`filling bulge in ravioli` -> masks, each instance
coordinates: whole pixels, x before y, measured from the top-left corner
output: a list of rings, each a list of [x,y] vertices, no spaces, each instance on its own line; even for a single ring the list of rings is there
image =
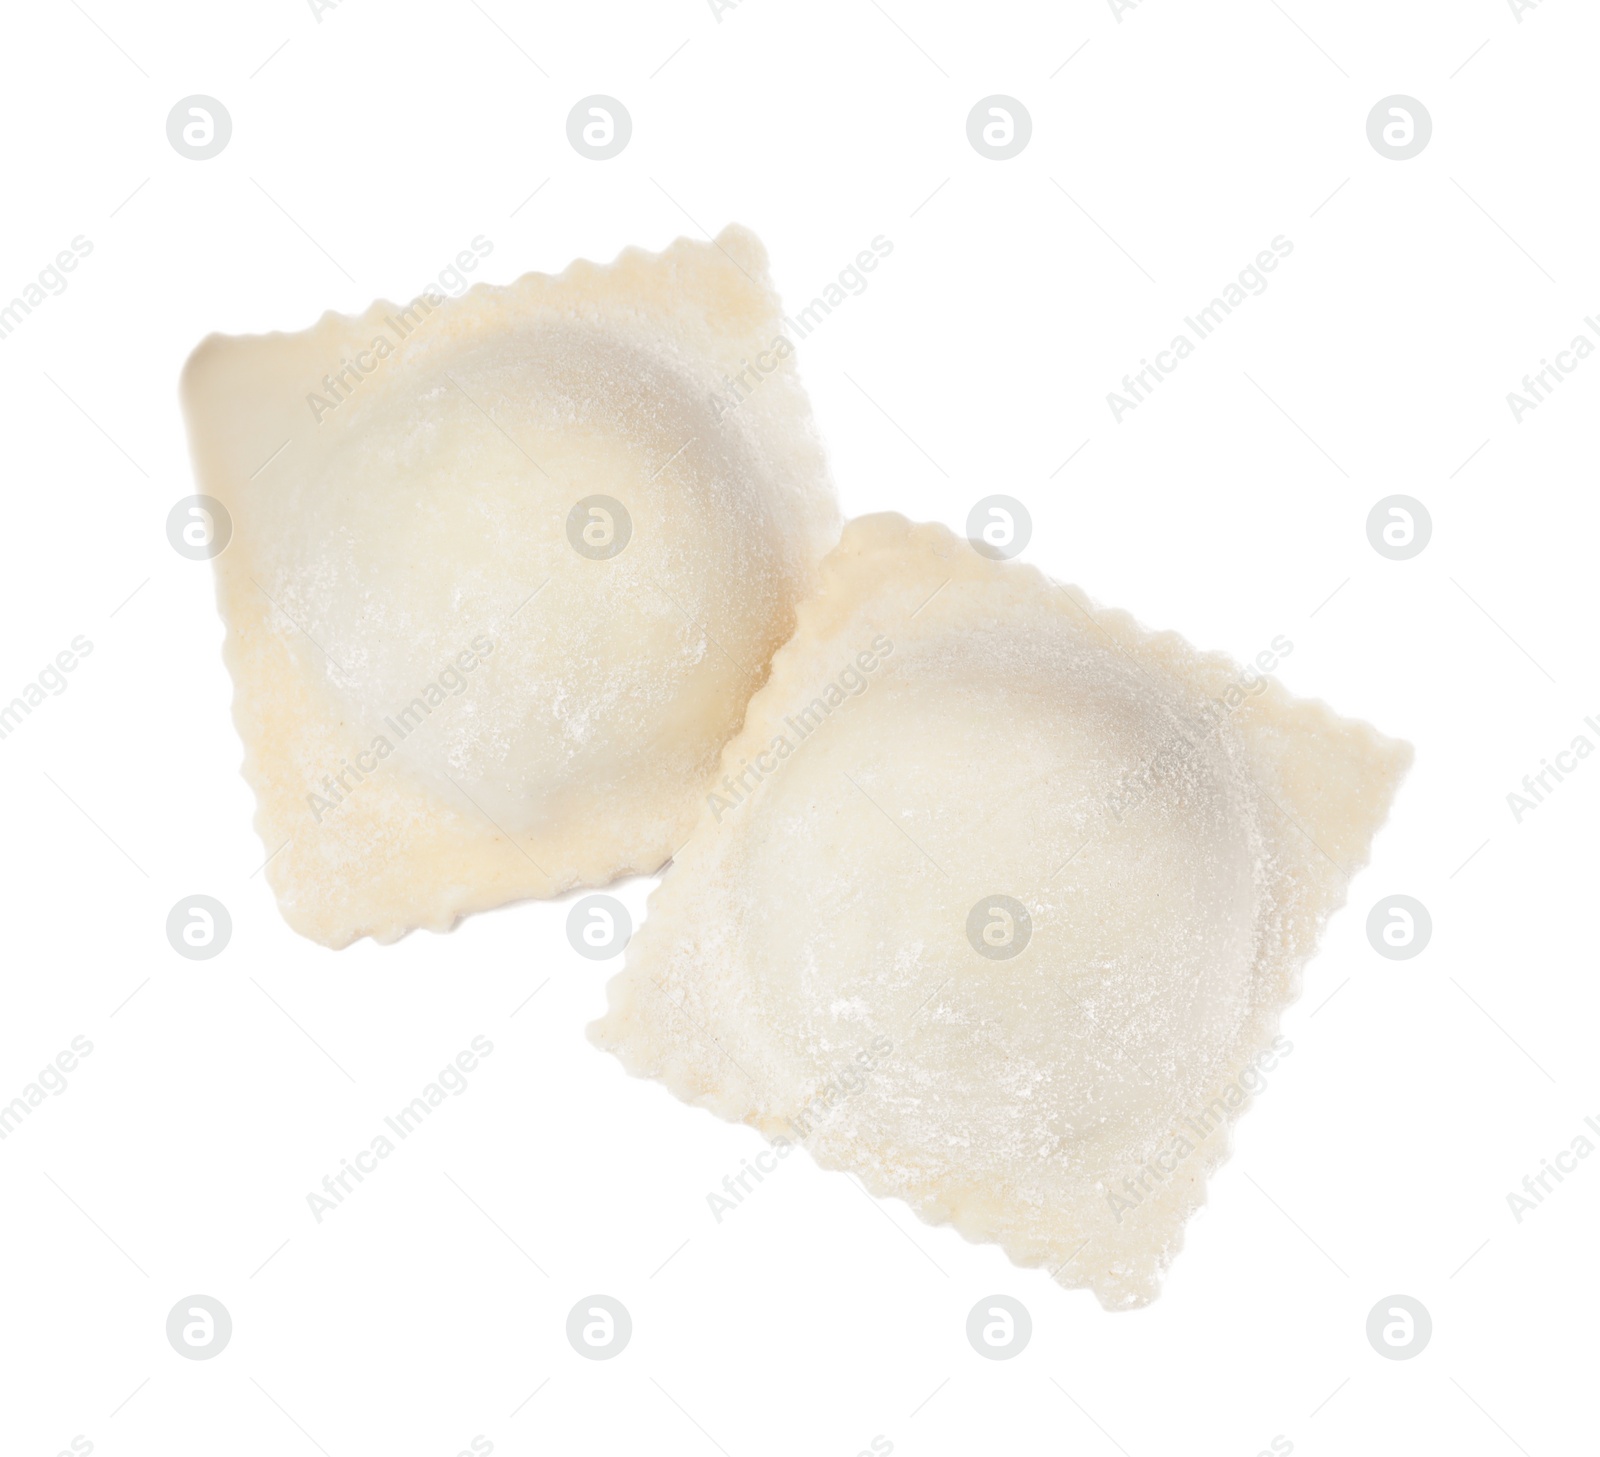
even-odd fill
[[[417,379],[408,397],[376,403],[336,450],[304,472],[286,467],[279,502],[301,526],[294,540],[275,540],[261,551],[262,585],[305,632],[295,643],[302,670],[325,689],[330,707],[406,737],[405,766],[448,800],[453,779],[504,831],[542,838],[559,831],[598,799],[647,792],[663,779],[697,788],[708,776],[773,648],[774,626],[793,617],[787,589],[805,568],[773,533],[747,486],[758,468],[747,440],[717,432],[708,403],[687,378],[595,330],[551,328],[509,334],[446,360]],[[442,704],[426,687],[476,637],[482,666],[449,675]]]
[[[1218,742],[1203,742],[1188,793],[1152,802],[1144,820],[1107,815],[1104,768],[1127,772],[1161,749],[1181,721],[1174,704],[1149,701],[1131,668],[1093,643],[953,640],[935,654],[906,646],[862,699],[825,720],[745,812],[738,955],[748,970],[764,1061],[804,1078],[814,1060],[886,1032],[899,1048],[878,1117],[908,1140],[957,1137],[985,1159],[983,1130],[1016,1113],[1016,1137],[1037,1144],[1133,1133],[1156,1093],[1169,1100],[1197,1095],[1246,1003],[1261,892],[1252,790]],[[1064,668],[1069,687],[1053,701],[1036,689],[1041,677]],[[968,934],[975,909],[982,951]]]

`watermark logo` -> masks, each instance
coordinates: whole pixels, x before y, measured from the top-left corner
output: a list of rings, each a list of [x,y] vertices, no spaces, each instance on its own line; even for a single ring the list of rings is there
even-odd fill
[[[778,1161],[787,1157],[795,1145],[790,1140],[780,1135],[771,1140],[771,1147],[759,1151],[753,1160],[741,1158],[738,1172],[724,1176],[722,1183],[725,1195],[712,1191],[705,1196],[715,1224],[720,1224],[725,1216],[734,1211],[753,1190],[749,1181],[753,1179],[757,1185],[764,1182],[764,1177],[777,1171]]]
[[[209,496],[195,495],[181,498],[170,510],[166,519],[166,534],[174,550],[189,560],[208,560],[220,554],[230,542],[232,531],[231,515],[221,501]]]
[[[984,98],[976,103],[968,115],[966,129],[969,142],[979,155],[989,160],[1001,161],[1012,159],[1025,149],[1031,138],[1032,127],[1031,116],[1024,104],[1014,97],[998,94]]]
[[[218,155],[229,144],[232,128],[231,117],[226,107],[215,98],[198,94],[181,99],[169,112],[166,122],[166,131],[169,142],[179,155],[192,160],[208,160]]]
[[[353,1191],[352,1182],[358,1186],[397,1150],[397,1140],[402,1143],[418,1130],[449,1097],[461,1097],[471,1085],[468,1075],[478,1070],[480,1063],[494,1052],[494,1043],[480,1033],[427,1083],[420,1094],[394,1114],[383,1119],[387,1132],[378,1134],[351,1158],[341,1158],[341,1169],[321,1180],[321,1193],[313,1191],[306,1195],[308,1207],[315,1223],[320,1224],[326,1215],[336,1210]]]
[[[873,236],[869,247],[861,249],[805,306],[782,318],[782,328],[797,339],[807,338],[823,321],[853,297],[864,293],[869,285],[869,276],[894,249],[894,243],[881,234]],[[782,360],[794,354],[794,346],[785,334],[778,334],[767,348],[757,351],[753,360],[741,357],[739,370],[721,376],[725,389],[713,393],[710,398],[713,416],[717,421],[746,402],[758,386],[777,371]]]
[[[1366,128],[1369,141],[1379,155],[1394,161],[1410,160],[1422,152],[1431,140],[1432,122],[1430,114],[1420,101],[1405,95],[1393,95],[1377,102],[1367,117]]]
[[[722,381],[727,388],[727,393],[714,392],[710,398],[714,420],[720,421],[724,415],[738,409],[765,379],[776,371],[781,360],[794,353],[794,347],[787,338],[780,335],[773,340],[768,348],[757,351],[754,361],[742,358],[740,370],[734,375],[723,374]],[[808,309],[820,308],[822,317],[828,312],[828,305],[817,298]],[[785,319],[792,327],[800,327]]]
[[[1368,940],[1375,950],[1387,959],[1402,960],[1414,958],[1425,949],[1431,938],[1432,925],[1430,913],[1420,901],[1405,895],[1391,895],[1378,902],[1371,908],[1366,925]]]
[[[318,426],[352,396],[364,378],[375,374],[447,300],[461,298],[471,286],[467,276],[493,252],[494,244],[485,234],[474,235],[469,248],[462,249],[429,282],[428,286],[407,306],[385,316],[383,324],[393,338],[377,333],[367,345],[340,359],[338,367],[325,374],[315,389],[307,392],[306,404]]]
[[[1022,552],[1031,538],[1032,526],[1030,514],[1021,502],[1008,496],[998,495],[984,498],[973,506],[967,519],[966,528],[968,541],[980,554],[995,560],[1011,559]]]
[[[598,1294],[586,1297],[575,1304],[567,1317],[566,1330],[568,1340],[578,1354],[589,1360],[608,1360],[620,1355],[631,1339],[632,1325],[630,1313],[621,1302],[608,1295]]]
[[[1407,1360],[1421,1354],[1431,1339],[1432,1323],[1430,1314],[1420,1301],[1408,1295],[1395,1294],[1378,1301],[1367,1316],[1366,1329],[1368,1340],[1378,1354],[1390,1360]]]
[[[1031,938],[1031,916],[1027,908],[1014,898],[1006,895],[994,895],[979,900],[970,910],[966,924],[967,939],[977,953],[992,961],[1010,959],[1020,954],[1027,946]]]
[[[1541,358],[1541,369],[1525,374],[1521,382],[1523,392],[1509,391],[1506,398],[1515,422],[1520,425],[1525,415],[1549,399],[1557,385],[1564,384],[1567,376],[1575,372],[1579,363],[1595,353],[1595,344],[1583,334],[1574,335],[1566,349],[1556,351],[1555,359]],[[1582,322],[1600,336],[1600,321],[1590,314]]]
[[[1586,1134],[1581,1133],[1572,1140],[1568,1148],[1559,1151],[1551,1158],[1541,1159],[1540,1171],[1523,1177],[1522,1184],[1524,1193],[1509,1192],[1506,1201],[1515,1223],[1520,1224],[1526,1214],[1536,1209],[1553,1190],[1551,1179],[1558,1185],[1564,1182],[1565,1175],[1577,1172],[1580,1160],[1589,1157],[1595,1150],[1595,1145]],[[1589,1131],[1600,1137],[1600,1119],[1586,1115],[1585,1123]]]
[[[67,648],[58,652],[52,662],[46,664],[34,680],[27,683],[21,693],[6,704],[0,705],[0,740],[9,737],[32,712],[46,701],[46,694],[59,697],[70,686],[66,675],[76,670],[82,659],[92,654],[95,646],[85,635],[77,635]]]
[[[1508,792],[1506,799],[1515,821],[1519,825],[1526,813],[1539,807],[1544,801],[1594,750],[1594,743],[1583,733],[1573,738],[1568,748],[1555,752],[1554,761],[1542,757],[1540,770],[1522,778],[1521,787],[1524,793]],[[1593,716],[1586,716],[1583,723],[1599,737],[1600,725]]]
[[[1405,495],[1395,495],[1381,499],[1371,509],[1366,520],[1366,531],[1370,544],[1381,555],[1393,561],[1408,560],[1420,554],[1430,542],[1432,530],[1431,514],[1419,500]]]
[[[630,514],[620,501],[606,495],[593,495],[575,502],[565,522],[568,542],[577,553],[591,560],[607,560],[620,554],[628,546],[633,528]]]
[[[567,138],[579,156],[598,161],[609,160],[625,149],[631,137],[631,117],[625,106],[615,98],[600,93],[578,100],[569,113],[566,124]]]
[[[609,895],[595,894],[583,898],[573,905],[566,922],[566,933],[570,944],[579,955],[592,960],[607,960],[619,955],[626,947],[631,936],[632,924],[628,910],[621,901]]]
[[[869,247],[858,251],[852,262],[848,264],[803,308],[793,317],[785,316],[783,323],[801,338],[807,337],[830,312],[839,308],[851,297],[866,292],[869,281],[865,275],[872,273],[894,250],[894,243],[881,233],[871,238]],[[774,341],[774,348],[779,345],[788,341]],[[736,378],[743,379],[745,370]]]
[[[1176,333],[1166,348],[1156,351],[1154,361],[1142,358],[1139,369],[1123,376],[1121,391],[1109,391],[1106,400],[1116,422],[1120,425],[1125,414],[1137,408],[1177,369],[1177,365],[1197,352],[1197,342],[1205,342],[1231,313],[1243,305],[1247,298],[1266,292],[1268,277],[1294,250],[1294,242],[1280,233],[1203,307],[1182,321],[1192,335]]]
[[[1203,707],[1200,720],[1193,725],[1194,733],[1182,731],[1148,759],[1123,774],[1108,798],[1109,813],[1120,825],[1126,813],[1144,803],[1156,788],[1173,780],[1180,769],[1199,751],[1201,738],[1220,731],[1229,714],[1237,710],[1246,700],[1267,690],[1267,674],[1295,650],[1293,642],[1281,634],[1272,639],[1269,649],[1262,650],[1221,697],[1209,699]]]
[[[375,734],[367,748],[355,751],[350,757],[341,759],[339,768],[323,776],[319,791],[307,792],[307,805],[315,822],[320,824],[328,813],[351,797],[358,788],[376,775],[378,768],[450,698],[463,696],[469,686],[467,677],[495,652],[493,639],[480,634],[407,703],[383,720],[385,726],[394,736],[393,740],[383,733]]]
[[[208,960],[220,954],[230,942],[232,926],[230,913],[220,901],[208,895],[195,894],[182,899],[173,906],[166,920],[167,939],[177,953],[190,960]]]
[[[1013,1359],[1025,1349],[1031,1338],[1032,1326],[1030,1313],[1020,1301],[1008,1295],[992,1295],[977,1302],[967,1317],[966,1330],[969,1342],[977,1353],[987,1359],[999,1361]]]
[[[53,263],[47,265],[8,302],[0,306],[0,338],[8,337],[19,327],[21,322],[50,297],[65,293],[69,282],[64,275],[75,271],[80,261],[92,253],[94,245],[84,234],[73,237],[70,248],[59,251]]]
[[[839,1064],[807,1093],[795,1115],[785,1120],[794,1134],[794,1140],[780,1134],[769,1139],[770,1147],[760,1150],[753,1159],[741,1158],[739,1170],[722,1178],[722,1193],[711,1191],[706,1196],[709,1211],[718,1225],[754,1192],[751,1181],[757,1186],[778,1169],[780,1161],[788,1157],[798,1141],[803,1144],[832,1114],[867,1086],[867,1076],[893,1054],[893,1042],[881,1033],[856,1053],[853,1061]]]
[[[775,772],[847,699],[864,693],[870,682],[870,676],[893,651],[893,642],[885,635],[879,634],[809,702],[784,720],[785,731],[775,735],[766,749],[758,750],[753,760],[741,759],[738,771],[730,769],[706,798],[717,823],[729,811],[746,803],[763,780]]]
[[[1276,1070],[1279,1058],[1291,1055],[1295,1045],[1279,1034],[1270,1045],[1248,1064],[1208,1104],[1179,1120],[1180,1125],[1169,1136],[1169,1145],[1155,1153],[1142,1167],[1122,1180],[1121,1190],[1107,1189],[1107,1204],[1120,1225],[1124,1214],[1135,1209],[1161,1185],[1171,1178],[1211,1135],[1227,1126],[1229,1113],[1240,1110],[1267,1085],[1266,1074]]]
[[[94,1044],[80,1033],[71,1040],[70,1047],[60,1051],[52,1062],[45,1065],[33,1079],[23,1087],[22,1092],[8,1103],[0,1103],[0,1142],[13,1135],[33,1110],[45,1103],[47,1096],[61,1096],[70,1086],[66,1075],[77,1070],[80,1058],[89,1056],[94,1050]]]
[[[166,1321],[166,1332],[169,1343],[179,1355],[194,1361],[209,1360],[220,1354],[228,1345],[232,1332],[231,1316],[223,1304],[210,1295],[196,1294],[181,1299],[171,1310]]]
[[[871,1044],[858,1050],[852,1062],[840,1064],[807,1095],[796,1115],[786,1120],[798,1138],[804,1141],[845,1102],[867,1087],[867,1076],[893,1053],[893,1043],[886,1035],[880,1034],[873,1038]]]

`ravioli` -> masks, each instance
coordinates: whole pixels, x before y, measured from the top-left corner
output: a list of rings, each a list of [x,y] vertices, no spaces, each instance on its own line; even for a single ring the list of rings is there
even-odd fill
[[[404,309],[380,300],[357,318],[329,313],[304,333],[205,340],[186,364],[181,390],[200,489],[231,516],[232,538],[214,560],[238,725],[272,887],[295,930],[335,948],[365,934],[389,942],[415,926],[444,930],[465,913],[660,867],[691,831],[707,781],[839,531],[834,494],[758,239],[731,227],[712,244],[680,240],[657,256],[629,249],[608,267],[577,261],[558,277],[530,274],[503,288],[480,284],[453,298],[433,290]]]
[[[1123,1309],[1152,1300],[1239,1116],[1289,1046],[1277,1031],[1328,915],[1342,904],[1410,760],[1410,748],[1166,634],[1152,634],[1022,564],[993,560],[942,527],[882,514],[851,522],[724,758],[693,835],[660,885],[590,1037],[636,1075],[658,1079],[680,1098],[788,1144],[803,1143],[822,1167],[854,1172],[876,1196],[903,1198],[918,1214]]]

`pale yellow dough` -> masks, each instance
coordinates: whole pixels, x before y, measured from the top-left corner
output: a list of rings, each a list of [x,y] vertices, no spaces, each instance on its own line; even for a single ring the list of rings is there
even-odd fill
[[[358,318],[328,314],[305,333],[205,340],[187,364],[181,389],[200,489],[232,514],[233,538],[215,562],[239,727],[271,884],[292,927],[332,947],[365,935],[388,942],[413,927],[448,928],[461,914],[660,867],[691,831],[707,780],[839,530],[832,487],[758,240],[732,227],[711,244],[680,240],[658,256],[630,249],[608,267],[589,263],[400,307],[379,301]],[[619,555],[586,557],[569,540],[568,514],[591,495],[622,502],[633,533]],[[616,523],[579,512],[603,542]]]
[[[822,1166],[855,1172],[875,1195],[903,1198],[920,1214],[1123,1308],[1152,1300],[1240,1112],[1285,1051],[1277,1029],[1328,914],[1342,904],[1411,757],[1407,747],[1166,634],[1151,634],[1026,566],[990,560],[945,529],[883,514],[851,523],[724,759],[695,831],[659,888],[591,1036],[637,1075],[657,1078],[682,1099],[808,1148]],[[1004,896],[1026,909],[1032,933],[1023,941]]]

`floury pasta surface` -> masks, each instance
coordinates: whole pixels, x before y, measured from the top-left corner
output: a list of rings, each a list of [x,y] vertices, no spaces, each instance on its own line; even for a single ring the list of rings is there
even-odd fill
[[[413,927],[446,928],[464,913],[659,868],[689,833],[715,766],[839,529],[834,495],[759,241],[732,227],[711,244],[681,240],[657,256],[630,249],[609,266],[585,263],[448,298],[433,290],[405,308],[379,301],[358,318],[330,314],[303,333],[206,340],[188,363],[181,388],[201,492],[231,519],[232,536],[215,560],[239,728],[271,885],[291,926],[332,947],[366,934],[387,942]]]
[[[991,560],[945,529],[883,514],[851,522],[724,758],[694,833],[656,893],[592,1037],[637,1075],[659,1079],[679,1097],[858,1175],[874,1194],[903,1198],[919,1213],[1122,1309],[1152,1300],[1241,1112],[1293,1049],[1278,1027],[1328,915],[1342,904],[1410,759],[1410,748],[1166,634],[1151,634],[1026,566]]]

